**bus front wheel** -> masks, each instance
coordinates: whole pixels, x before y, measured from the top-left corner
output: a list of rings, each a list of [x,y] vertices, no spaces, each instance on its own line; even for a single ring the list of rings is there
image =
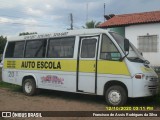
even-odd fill
[[[30,96],[34,95],[36,92],[36,84],[34,80],[35,79],[27,79],[23,82],[23,86],[21,87],[23,87],[23,91],[25,95]]]
[[[113,106],[121,106],[125,104],[127,100],[127,96],[126,92],[124,88],[118,85],[114,85],[116,86],[112,86],[107,89],[106,90],[104,96],[105,94],[105,99],[108,105]]]

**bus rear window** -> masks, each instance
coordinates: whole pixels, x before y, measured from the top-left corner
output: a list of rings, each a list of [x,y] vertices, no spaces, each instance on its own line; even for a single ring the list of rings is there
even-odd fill
[[[23,56],[24,50],[24,46],[25,42],[23,41],[17,41],[15,42],[8,42],[8,45],[6,51],[5,58],[22,58]]]

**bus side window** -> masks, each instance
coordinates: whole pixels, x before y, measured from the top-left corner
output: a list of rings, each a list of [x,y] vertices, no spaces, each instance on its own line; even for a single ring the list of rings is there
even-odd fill
[[[40,40],[35,40],[27,41],[26,45],[26,49],[25,56],[27,58],[41,58],[45,57],[46,43],[47,41],[44,39]]]
[[[94,58],[95,56],[96,49],[96,45],[97,39],[93,38],[89,39],[83,39],[82,43],[81,54],[81,58]]]
[[[49,40],[48,47],[48,56],[46,57],[53,58],[73,58],[74,48],[75,41],[75,37],[65,37],[67,38],[63,37],[65,38],[52,38]]]
[[[103,34],[102,36],[101,51],[100,55],[100,59],[109,60],[119,60],[121,58],[121,54],[119,52],[116,47],[107,35]]]

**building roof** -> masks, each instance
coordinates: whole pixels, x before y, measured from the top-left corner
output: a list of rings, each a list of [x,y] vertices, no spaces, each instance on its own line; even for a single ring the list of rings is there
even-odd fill
[[[152,23],[160,23],[160,11],[151,11],[153,12],[148,12],[138,13],[128,14],[116,15],[111,18],[98,26],[101,28],[112,27],[124,26],[131,25],[139,24]]]

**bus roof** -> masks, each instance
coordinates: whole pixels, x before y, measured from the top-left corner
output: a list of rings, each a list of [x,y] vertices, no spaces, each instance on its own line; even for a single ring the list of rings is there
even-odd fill
[[[70,36],[81,35],[87,35],[96,34],[105,33],[109,30],[96,28],[94,29],[85,29],[73,30],[69,30],[62,32],[52,33],[38,34],[26,35],[22,36],[10,37],[9,36],[8,41],[12,41],[27,40],[40,39],[47,38],[62,37]]]

